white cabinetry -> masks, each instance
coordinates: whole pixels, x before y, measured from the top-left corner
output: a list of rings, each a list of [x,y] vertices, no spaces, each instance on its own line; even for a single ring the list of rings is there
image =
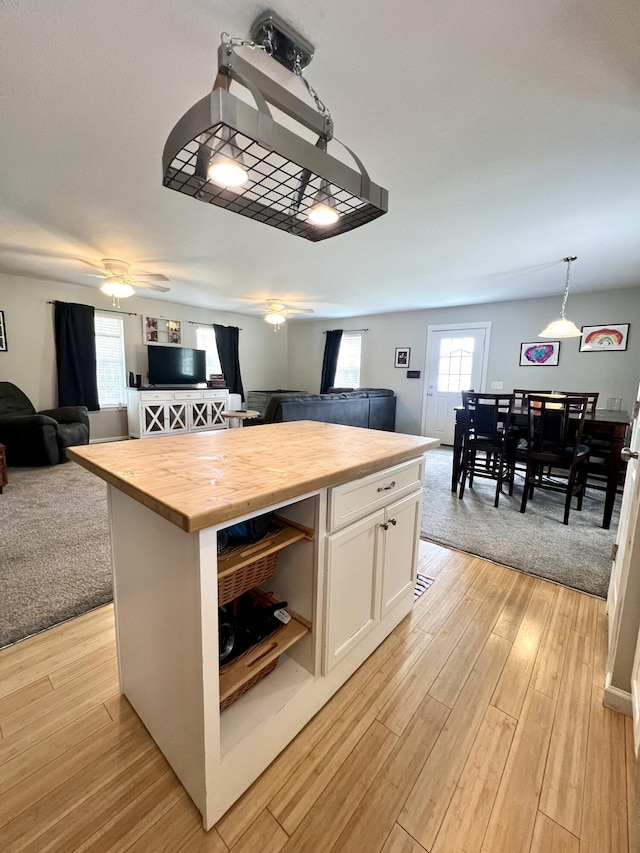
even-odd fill
[[[341,528],[327,537],[326,564],[326,584],[327,606],[325,611],[326,635],[324,671],[328,672],[401,601],[411,594],[415,579],[420,516],[423,464],[421,460],[415,460],[331,489],[329,497],[329,531]]]
[[[127,389],[128,434],[136,439],[157,435],[167,435],[177,433],[226,428],[227,422],[221,413],[228,407],[229,391],[220,389],[150,390]]]

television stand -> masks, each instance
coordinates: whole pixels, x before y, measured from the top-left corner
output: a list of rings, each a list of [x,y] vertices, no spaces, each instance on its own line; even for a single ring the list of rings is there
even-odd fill
[[[166,435],[227,428],[227,421],[222,414],[229,406],[229,389],[212,389],[201,387],[184,385],[180,386],[127,389],[127,404],[128,430],[130,438],[144,438],[159,435]]]

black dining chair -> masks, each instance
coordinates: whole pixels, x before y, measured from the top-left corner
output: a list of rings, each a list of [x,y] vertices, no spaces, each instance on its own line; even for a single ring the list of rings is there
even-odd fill
[[[528,428],[526,455],[526,470],[520,512],[525,513],[528,499],[533,496],[535,488],[548,489],[565,493],[565,503],[563,523],[568,524],[572,497],[577,496],[577,509],[581,510],[585,487],[589,447],[581,443],[582,433],[587,406],[587,396],[565,397],[552,397],[530,394],[529,399]],[[567,472],[563,480],[543,475],[544,468],[551,472],[557,469]]]
[[[587,397],[587,406],[586,413],[591,415],[595,414],[599,397],[599,392],[584,392],[562,391],[560,393],[566,396],[574,397],[581,396]]]
[[[459,499],[463,499],[467,478],[469,482],[469,488],[473,488],[474,476],[496,480],[494,507],[498,507],[502,484],[512,478],[512,470],[509,463],[510,457],[508,445],[509,438],[506,424],[513,399],[511,394],[491,394],[479,392],[465,392],[466,433],[464,440],[460,480]],[[478,457],[479,451],[483,456]]]

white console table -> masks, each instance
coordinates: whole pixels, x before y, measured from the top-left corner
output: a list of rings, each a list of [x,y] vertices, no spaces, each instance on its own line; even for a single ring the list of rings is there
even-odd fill
[[[144,442],[121,442],[69,448],[70,457],[108,482],[119,667],[121,688],[203,815],[204,827],[209,829],[412,609],[424,469],[423,453],[440,443],[435,439],[329,424],[301,421]],[[279,555],[275,573],[265,584],[278,600],[286,600],[305,627],[280,656],[275,669],[223,711],[219,708],[227,687],[219,670],[218,637],[218,573],[226,573],[217,554],[217,532],[226,526],[271,509],[299,531]],[[270,653],[268,636],[256,659]]]
[[[227,389],[175,389],[127,389],[127,402],[128,430],[130,437],[137,438],[227,428],[227,422],[222,413],[229,407],[229,393]]]

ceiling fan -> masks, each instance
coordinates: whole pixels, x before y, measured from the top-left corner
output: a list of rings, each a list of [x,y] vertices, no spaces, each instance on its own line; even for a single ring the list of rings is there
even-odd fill
[[[162,292],[168,292],[171,288],[153,283],[160,281],[170,281],[167,277],[161,274],[141,273],[133,274],[129,272],[131,266],[128,262],[116,259],[106,258],[101,261],[102,266],[92,262],[81,260],[87,265],[101,272],[88,275],[105,280],[99,289],[106,294],[112,296],[114,303],[119,305],[119,300],[134,295],[135,291],[134,287],[150,289]]]
[[[285,323],[289,315],[300,314],[310,314],[314,313],[313,309],[301,308],[297,308],[288,304],[277,298],[268,298],[266,301],[266,307],[263,311],[265,321],[274,326],[274,331],[278,331],[281,325]]]

